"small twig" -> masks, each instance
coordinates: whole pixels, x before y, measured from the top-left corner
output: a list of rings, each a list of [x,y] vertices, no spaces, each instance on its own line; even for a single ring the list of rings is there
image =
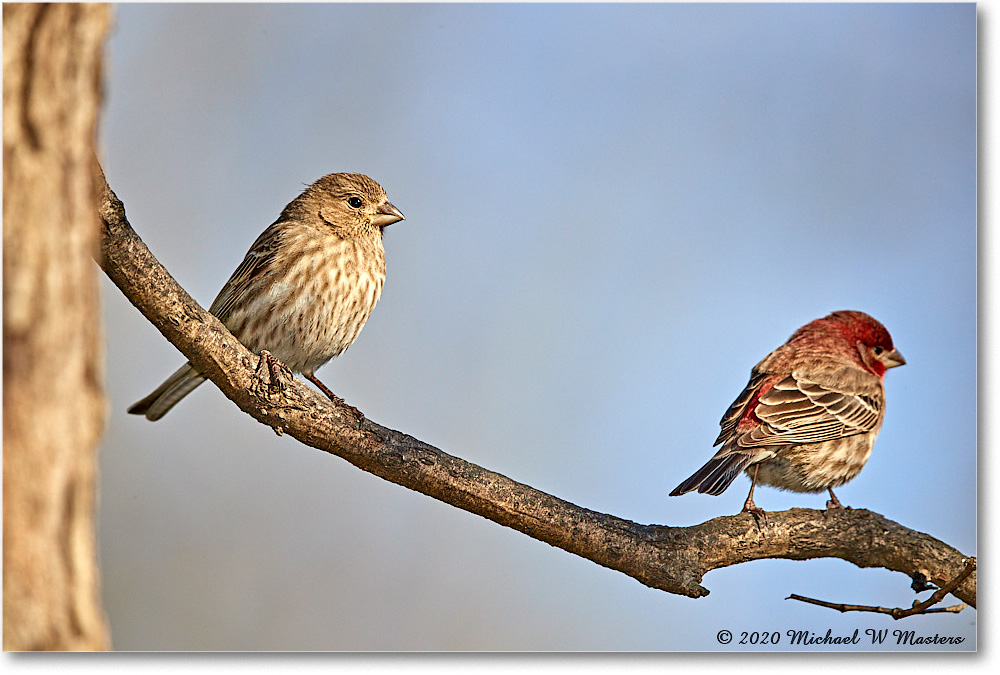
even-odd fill
[[[898,620],[912,615],[936,613],[958,613],[969,605],[965,603],[939,608],[931,608],[942,601],[944,597],[959,586],[976,569],[976,557],[965,559],[965,567],[954,579],[939,588],[924,601],[915,601],[910,608],[887,608],[879,606],[872,606],[835,603],[792,594],[786,599],[792,599],[844,612],[855,611],[887,614]]]
[[[889,608],[878,606],[855,605],[840,603],[834,603],[792,594],[787,598],[836,610],[843,613],[853,611],[886,614],[897,620],[917,613],[921,614],[940,613],[957,613],[968,607],[967,603],[962,603],[946,607],[925,609],[914,613],[912,607],[908,609],[898,608]]]

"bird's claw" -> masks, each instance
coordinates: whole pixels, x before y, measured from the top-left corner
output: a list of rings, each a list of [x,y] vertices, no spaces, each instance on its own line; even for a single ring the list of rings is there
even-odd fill
[[[740,513],[748,513],[754,517],[759,529],[763,529],[768,527],[769,523],[766,511],[749,501],[744,506]]]
[[[304,373],[304,376],[315,385],[325,395],[336,405],[341,406],[347,409],[357,418],[362,418],[363,414],[358,409],[351,405],[346,403],[344,399],[336,395],[312,374]]]
[[[284,390],[293,377],[290,369],[283,363],[266,350],[260,352],[260,359],[257,368],[256,373],[261,382],[266,383],[268,392],[272,393]]]
[[[845,510],[846,507],[844,507],[836,496],[832,491],[830,488],[829,492],[830,498],[826,503],[826,511],[835,510]]]

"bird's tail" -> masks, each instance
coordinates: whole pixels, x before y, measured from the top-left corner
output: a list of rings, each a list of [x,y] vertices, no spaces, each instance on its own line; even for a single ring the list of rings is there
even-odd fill
[[[668,494],[672,496],[678,496],[697,489],[699,493],[703,493],[711,495],[719,495],[727,489],[737,476],[757,459],[753,454],[727,452],[724,454],[716,455],[690,477]]]
[[[158,420],[183,398],[207,379],[195,370],[191,364],[187,363],[178,370],[154,391],[146,397],[132,405],[127,412],[131,414],[141,414],[151,421]]]

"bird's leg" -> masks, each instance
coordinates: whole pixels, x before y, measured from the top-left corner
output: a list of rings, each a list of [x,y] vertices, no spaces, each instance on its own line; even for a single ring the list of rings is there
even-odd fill
[[[268,390],[274,392],[282,390],[287,386],[287,382],[291,380],[293,376],[289,368],[265,349],[260,352],[260,359],[257,369],[257,374],[260,379],[267,382]]]
[[[749,493],[741,513],[750,513],[757,520],[759,527],[762,519],[765,527],[767,524],[767,515],[765,511],[753,503],[753,494],[757,478],[757,474],[759,470],[759,463],[755,467],[754,475]]]
[[[324,394],[332,401],[336,404],[347,408],[357,415],[361,415],[360,411],[348,404],[341,398],[337,396],[329,389],[311,372],[303,372],[303,376],[311,382]]]
[[[324,394],[331,400],[337,403],[343,403],[343,399],[337,396],[330,390],[317,378],[310,372],[303,372],[303,376],[315,385]]]
[[[828,490],[830,497],[826,504],[827,510],[834,509],[844,509],[843,505],[835,495],[832,490],[832,488],[828,488]]]

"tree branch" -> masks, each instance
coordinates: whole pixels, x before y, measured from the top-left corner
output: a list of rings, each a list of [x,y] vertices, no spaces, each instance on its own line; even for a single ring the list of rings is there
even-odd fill
[[[912,575],[920,573],[942,586],[962,571],[966,556],[941,541],[902,526],[867,510],[820,511],[801,509],[769,514],[769,526],[761,530],[751,515],[724,516],[692,527],[645,525],[583,508],[448,454],[411,436],[380,426],[349,406],[336,404],[296,379],[280,392],[272,392],[255,371],[260,359],[242,346],[217,319],[198,305],[156,260],[127,222],[124,207],[100,175],[99,182],[104,187],[98,209],[104,224],[99,265],[142,314],[232,401],[253,418],[310,446],[341,457],[361,469],[633,577],[649,587],[695,598],[709,594],[700,584],[705,573],[718,568],[764,558],[808,559],[835,556],[861,567],[881,567]],[[963,601],[975,607],[976,577],[974,572],[952,592]]]
[[[792,594],[788,598],[837,610],[842,613],[852,611],[888,614],[897,620],[918,614],[941,613],[958,613],[966,607],[966,603],[940,608],[932,607],[940,602],[951,592],[965,581],[976,568],[977,558],[971,558],[966,561],[964,569],[952,580],[939,588],[924,601],[914,601],[910,608],[888,608],[877,606],[859,605],[829,602]]]

